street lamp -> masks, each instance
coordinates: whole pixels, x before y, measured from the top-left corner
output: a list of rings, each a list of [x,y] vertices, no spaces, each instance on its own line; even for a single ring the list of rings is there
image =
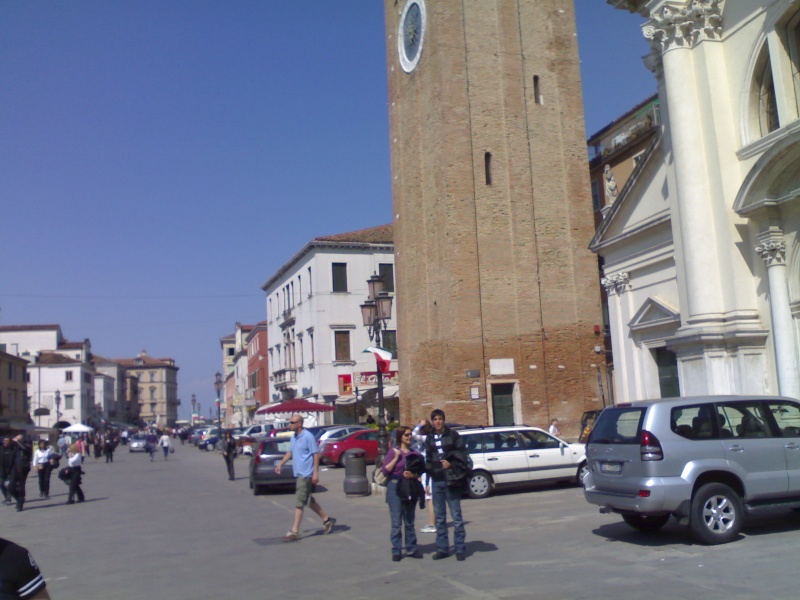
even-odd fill
[[[196,395],[192,394],[191,398],[192,410],[192,414],[191,419],[193,425],[194,423],[194,416],[196,413]]]
[[[56,390],[55,395],[56,417],[56,424],[57,426],[60,421],[60,403],[61,401],[60,390]]]
[[[361,306],[363,325],[367,327],[370,340],[374,342],[377,347],[381,348],[381,331],[386,329],[387,322],[391,317],[393,299],[388,292],[383,291],[383,277],[374,273],[367,282],[368,288],[368,299]],[[386,429],[383,386],[383,374],[376,358],[378,406],[378,454],[375,465],[380,465],[388,450],[388,435]]]
[[[223,386],[222,376],[220,372],[215,373],[215,381],[214,385],[217,397],[216,401],[218,413],[218,432],[221,440],[222,435],[221,418],[220,396]]]

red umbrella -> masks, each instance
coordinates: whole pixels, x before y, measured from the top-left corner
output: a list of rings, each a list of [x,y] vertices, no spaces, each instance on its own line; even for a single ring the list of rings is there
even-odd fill
[[[256,412],[260,414],[291,413],[310,412],[328,412],[336,410],[333,406],[311,402],[301,398],[294,398],[281,403],[260,408]]]

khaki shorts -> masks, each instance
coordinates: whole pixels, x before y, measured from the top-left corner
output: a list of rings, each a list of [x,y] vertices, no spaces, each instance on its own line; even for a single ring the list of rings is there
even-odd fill
[[[297,477],[296,482],[296,508],[304,508],[313,498],[313,494],[315,490],[315,486],[312,482],[312,478],[308,477]]]

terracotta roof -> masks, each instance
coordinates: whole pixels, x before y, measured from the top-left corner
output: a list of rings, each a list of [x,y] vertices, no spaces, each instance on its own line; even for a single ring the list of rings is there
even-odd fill
[[[121,358],[113,359],[113,361],[127,367],[131,367],[135,368],[140,367],[175,367],[174,359],[170,358],[156,358],[145,355],[134,358]]]
[[[379,226],[350,232],[326,236],[313,237],[313,241],[330,242],[376,243],[393,243],[393,224],[386,224]]]
[[[93,353],[91,362],[96,365],[109,365],[120,364],[115,361],[111,359]]]
[[[61,349],[83,349],[85,342],[75,342],[65,341],[61,343],[57,346]]]
[[[50,365],[67,364],[81,364],[81,360],[72,358],[59,353],[42,352],[37,359],[36,364]]]
[[[28,330],[32,331],[51,330],[59,330],[61,325],[53,324],[48,325],[12,325],[0,326],[0,332],[7,331],[24,331]]]

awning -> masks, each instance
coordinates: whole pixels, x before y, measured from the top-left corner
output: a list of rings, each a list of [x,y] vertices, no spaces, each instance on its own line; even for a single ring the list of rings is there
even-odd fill
[[[277,404],[271,404],[260,407],[255,414],[297,413],[305,412],[310,413],[334,411],[334,407],[321,403],[316,403],[300,398],[293,398]]]
[[[341,396],[335,399],[335,405],[350,405],[355,404],[358,398],[355,396]]]
[[[366,405],[373,405],[377,400],[378,387],[363,390],[359,397],[359,401],[363,402]],[[383,388],[384,399],[395,399],[399,397],[399,385],[385,385]],[[356,399],[355,397],[339,397],[336,401],[336,405],[345,405],[355,403]]]

